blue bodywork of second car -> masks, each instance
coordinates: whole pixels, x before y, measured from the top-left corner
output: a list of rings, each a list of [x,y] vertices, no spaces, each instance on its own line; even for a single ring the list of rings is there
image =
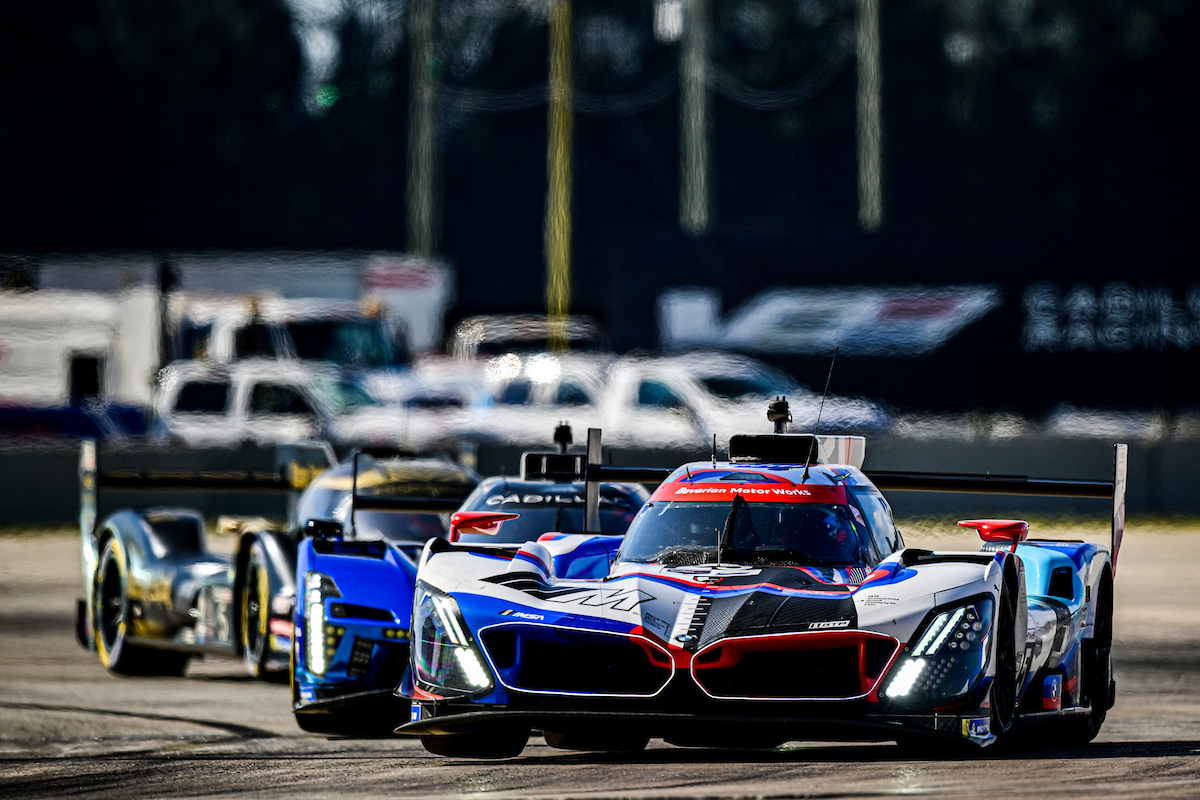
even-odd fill
[[[408,704],[393,695],[408,665],[410,625],[416,580],[416,564],[426,540],[449,537],[483,544],[501,544],[583,527],[584,484],[492,478],[477,484],[466,471],[444,461],[362,461],[357,472],[345,464],[324,474],[298,503],[298,516],[309,532],[298,549],[296,576],[297,596],[293,617],[292,670],[293,709],[299,726],[311,732],[344,735],[387,734],[407,718]],[[605,483],[600,490],[601,519],[605,532],[622,535],[649,495],[638,485]],[[508,518],[485,535],[470,527],[452,528],[450,510],[496,512]],[[594,552],[593,571],[607,572],[613,547],[608,545]]]
[[[293,613],[291,678],[293,709],[298,725],[311,732],[345,735],[369,735],[391,731],[396,714],[392,692],[402,676],[408,661],[408,636],[415,579],[415,561],[425,540],[446,536],[450,515],[479,483],[477,475],[451,462],[428,459],[379,459],[359,457],[321,475],[298,502],[297,518],[308,534],[298,548],[296,570],[296,601]]]

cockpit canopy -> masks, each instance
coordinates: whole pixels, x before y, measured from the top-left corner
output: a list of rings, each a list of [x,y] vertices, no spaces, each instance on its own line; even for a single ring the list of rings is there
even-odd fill
[[[675,566],[718,563],[759,566],[871,567],[902,546],[889,509],[879,492],[869,485],[801,484],[770,472],[714,468],[691,472],[661,486],[635,519],[620,550],[619,561],[641,563],[656,563]]]

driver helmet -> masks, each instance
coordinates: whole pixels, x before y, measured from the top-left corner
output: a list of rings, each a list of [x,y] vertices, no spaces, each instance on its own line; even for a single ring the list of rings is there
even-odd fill
[[[831,506],[811,506],[802,509],[794,519],[794,525],[781,537],[784,545],[792,546],[820,541],[822,537],[827,537],[840,545],[845,543],[851,532],[843,520]]]

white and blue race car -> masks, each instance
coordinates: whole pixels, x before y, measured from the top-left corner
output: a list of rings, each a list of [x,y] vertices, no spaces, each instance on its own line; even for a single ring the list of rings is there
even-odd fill
[[[541,731],[549,745],[567,749],[639,750],[654,736],[682,746],[773,747],[790,740],[887,740],[954,751],[991,748],[1027,724],[1044,723],[1063,741],[1087,742],[1096,735],[1115,696],[1111,659],[1114,567],[1124,525],[1126,445],[1116,445],[1114,481],[1063,481],[1008,477],[862,472],[863,439],[786,434],[733,437],[728,460],[687,463],[664,476],[645,470],[601,466],[598,431],[591,431],[587,459],[547,469],[575,469],[594,486],[598,480],[663,480],[624,536],[547,534],[517,547],[430,541],[418,562],[409,669],[396,694],[411,700],[411,720],[396,733],[418,736],[431,753],[471,757],[505,757],[520,754],[532,731]],[[1081,496],[1113,500],[1113,546],[1028,539],[1028,524],[1019,520],[966,520],[985,541],[980,551],[933,552],[905,547],[880,488]]]

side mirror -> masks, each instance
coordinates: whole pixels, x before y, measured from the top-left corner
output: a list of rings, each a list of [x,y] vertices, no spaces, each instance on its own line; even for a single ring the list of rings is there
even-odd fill
[[[986,542],[1011,542],[1012,550],[1028,537],[1028,523],[1020,520],[963,520],[958,522],[959,525],[977,530],[981,539]]]
[[[320,539],[339,540],[343,539],[344,531],[342,523],[332,520],[310,519],[305,526],[305,534],[315,539]]]
[[[497,535],[504,522],[519,518],[519,514],[513,513],[481,512],[474,511],[470,512],[456,512],[451,516],[449,542],[457,542],[463,533],[478,534],[492,536]]]

